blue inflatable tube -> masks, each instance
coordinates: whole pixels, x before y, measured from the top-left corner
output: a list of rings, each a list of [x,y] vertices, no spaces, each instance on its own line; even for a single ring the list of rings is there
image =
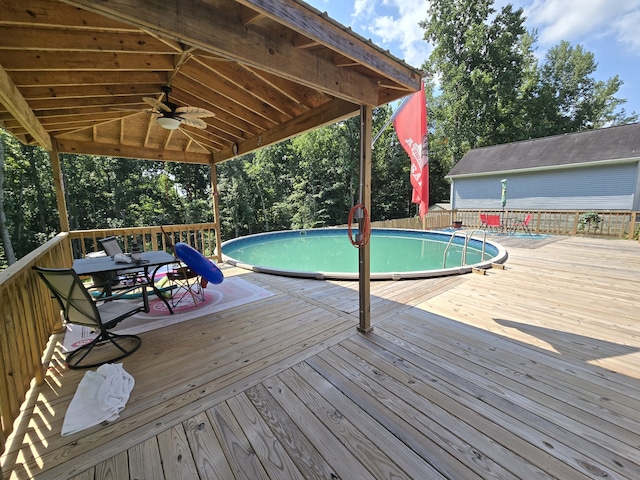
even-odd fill
[[[192,247],[182,242],[177,242],[174,247],[175,255],[191,269],[205,279],[214,284],[220,284],[224,280],[224,276],[221,270],[211,261],[202,255],[202,254]]]

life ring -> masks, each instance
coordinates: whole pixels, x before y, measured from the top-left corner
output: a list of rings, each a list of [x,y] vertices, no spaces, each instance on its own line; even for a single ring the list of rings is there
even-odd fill
[[[198,251],[192,247],[182,242],[178,242],[174,246],[175,255],[187,265],[191,269],[208,281],[214,284],[220,284],[224,280],[224,276],[221,270],[211,261],[205,257]]]
[[[364,205],[362,204],[357,204],[351,208],[348,218],[348,233],[349,239],[352,244],[358,248],[362,248],[368,243],[370,236],[370,223],[368,213]],[[357,241],[353,237],[352,228],[353,218],[358,209],[362,208],[363,212],[363,217],[361,227],[359,230],[360,237]]]

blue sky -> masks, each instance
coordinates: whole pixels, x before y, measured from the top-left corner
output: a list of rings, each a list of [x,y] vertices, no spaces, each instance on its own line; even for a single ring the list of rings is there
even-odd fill
[[[524,9],[527,29],[538,29],[538,38],[536,54],[542,60],[548,49],[556,45],[562,40],[567,40],[574,46],[579,44],[594,54],[598,67],[593,76],[598,80],[605,80],[617,74],[624,83],[616,97],[627,99],[624,109],[629,113],[634,112],[640,115],[640,0],[511,0],[495,0],[494,7],[498,10],[508,3]],[[304,0],[309,4],[346,26],[415,67],[420,67],[431,51],[431,46],[423,40],[423,31],[417,23],[426,18],[428,0]]]

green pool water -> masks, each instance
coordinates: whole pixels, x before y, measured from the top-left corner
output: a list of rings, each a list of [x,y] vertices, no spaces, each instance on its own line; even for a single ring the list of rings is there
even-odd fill
[[[223,255],[233,263],[292,272],[332,272],[340,274],[358,274],[358,250],[350,243],[346,230],[338,229],[321,229],[305,231],[279,232],[245,237],[224,243],[222,249]],[[463,238],[456,238],[447,251],[446,265],[442,265],[450,234],[415,231],[374,229],[370,240],[371,252],[371,274],[387,274],[422,271],[433,271],[462,266]],[[488,245],[483,259],[480,242],[470,242],[466,255],[466,265],[474,265],[485,261],[495,256],[499,249]]]

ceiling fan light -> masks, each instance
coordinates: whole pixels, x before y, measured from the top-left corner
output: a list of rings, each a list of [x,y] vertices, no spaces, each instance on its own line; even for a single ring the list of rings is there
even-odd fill
[[[157,118],[157,122],[161,127],[169,130],[173,130],[177,129],[180,125],[180,120],[177,119],[172,117],[161,116]]]

